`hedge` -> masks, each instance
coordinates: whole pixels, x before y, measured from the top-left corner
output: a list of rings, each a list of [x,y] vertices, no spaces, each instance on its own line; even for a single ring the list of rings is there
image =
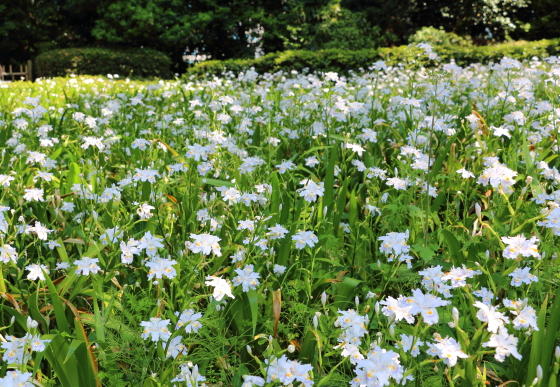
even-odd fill
[[[387,65],[416,61],[422,50],[413,46],[400,46],[352,51],[332,49],[314,51],[288,51],[276,53],[271,53],[256,59],[248,59],[212,60],[199,63],[187,69],[186,77],[194,76],[219,75],[226,71],[241,72],[252,68],[259,73],[296,70],[301,71],[306,68],[312,71],[334,71],[342,73],[363,68],[367,68],[377,61],[384,60]],[[490,46],[474,46],[440,45],[433,48],[440,58],[440,62],[446,63],[453,59],[460,67],[475,63],[499,62],[504,56],[520,60],[536,57],[542,58],[560,53],[560,39],[527,42],[523,41],[503,43]]]
[[[83,75],[95,75],[118,74],[119,76],[149,77],[169,78],[171,74],[170,67],[172,61],[163,53],[151,49],[118,50],[102,48],[72,48],[47,51],[37,56],[35,63],[36,76],[44,77],[66,76],[70,74]]]

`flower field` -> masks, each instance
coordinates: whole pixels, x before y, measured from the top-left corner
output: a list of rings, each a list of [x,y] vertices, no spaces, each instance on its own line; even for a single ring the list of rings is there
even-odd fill
[[[521,63],[507,58],[496,64],[459,67],[450,62],[426,71],[420,61],[389,68],[382,62],[344,76],[334,73],[223,74],[221,78],[150,82],[106,77],[73,77],[0,84],[0,295],[0,386],[146,386],[471,386],[495,385],[558,386],[559,364],[560,297],[556,297],[560,274],[557,250],[560,231],[559,149],[560,121],[560,59],[553,57]],[[426,44],[426,62],[437,57]]]

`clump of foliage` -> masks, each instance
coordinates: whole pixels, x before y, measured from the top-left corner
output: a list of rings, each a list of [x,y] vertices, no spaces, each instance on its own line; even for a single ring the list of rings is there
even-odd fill
[[[165,54],[151,49],[131,50],[123,50],[99,48],[73,48],[47,51],[38,56],[35,62],[35,72],[38,77],[47,77],[66,76],[71,74],[78,75],[97,75],[116,74],[127,77],[155,77],[170,78],[170,68],[171,64],[170,60]]]
[[[187,69],[186,78],[192,75],[201,76],[220,75],[226,71],[238,72],[252,70],[259,72],[275,72],[280,70],[289,71],[335,71],[344,73],[361,68],[366,69],[374,62],[382,60],[389,65],[396,65],[400,63],[418,63],[418,58],[423,51],[414,46],[398,46],[373,49],[350,50],[332,49],[313,51],[300,50],[271,53],[259,58],[251,59],[210,60],[196,64]],[[468,44],[464,40],[436,29],[432,39],[437,45],[438,56],[442,62],[453,60],[461,66],[466,66],[472,63],[479,63],[498,62],[505,56],[519,60],[528,60],[534,57],[543,57],[549,55],[556,55],[560,50],[559,40],[545,40],[534,42],[514,42],[498,44],[490,46],[475,46]],[[429,35],[425,33],[417,36]]]

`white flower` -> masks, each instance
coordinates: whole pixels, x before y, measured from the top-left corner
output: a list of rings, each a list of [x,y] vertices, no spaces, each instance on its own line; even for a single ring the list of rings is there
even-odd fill
[[[512,315],[513,314],[517,316],[512,322],[515,329],[530,328],[536,331],[539,331],[537,324],[536,317],[536,313],[534,309],[529,305],[525,305],[521,310],[512,311]]]
[[[477,290],[473,292],[474,296],[481,297],[484,304],[491,305],[492,301],[494,297],[494,293],[493,293],[485,287],[483,287],[479,290]]]
[[[391,385],[390,379],[394,379],[398,383],[403,377],[404,369],[400,363],[399,356],[396,352],[383,349],[376,345],[368,354],[366,359],[356,361],[357,365],[355,371],[356,377],[349,382],[352,387],[360,387],[387,386]]]
[[[221,256],[221,252],[220,247],[218,243],[221,239],[221,238],[208,234],[199,234],[201,235],[194,234],[190,234],[190,236],[195,242],[185,242],[186,246],[191,252],[196,253],[201,253],[204,255],[209,255],[212,253],[217,256]]]
[[[83,138],[84,143],[80,146],[84,149],[86,149],[90,147],[88,146],[96,147],[101,151],[106,147],[103,143],[103,139],[101,136],[100,138],[94,137],[87,137],[87,136]]]
[[[160,318],[152,317],[154,318],[150,318],[150,321],[142,321],[139,326],[144,327],[141,337],[144,339],[152,338],[150,339],[154,342],[160,341],[158,340],[167,341],[171,337],[171,333],[167,327],[169,326],[170,320],[163,320]]]
[[[120,231],[118,226],[115,227],[110,229],[106,229],[104,233],[100,236],[100,240],[104,246],[108,246],[109,242],[113,243],[117,243],[120,238],[122,238],[123,233],[118,231]]]
[[[241,387],[252,387],[257,386],[259,387],[264,386],[265,381],[263,378],[256,376],[247,375],[243,375],[242,377],[244,382]]]
[[[397,342],[398,346],[405,352],[410,352],[412,357],[417,357],[420,352],[419,346],[421,346],[425,343],[411,335],[401,334],[401,340]]]
[[[358,144],[356,144],[346,143],[345,146],[346,149],[351,149],[355,154],[356,152],[359,156],[363,156],[362,155],[365,150],[365,149]]]
[[[431,294],[423,294],[420,289],[416,289],[412,291],[414,297],[413,298],[412,308],[409,312],[413,315],[421,314],[425,323],[431,325],[438,323],[439,319],[438,313],[436,307],[439,307],[449,305],[450,303],[449,301],[445,301],[438,297]]]
[[[409,235],[409,230],[407,230],[403,233],[391,232],[384,236],[379,237],[378,240],[382,242],[380,245],[380,252],[391,255],[391,261],[394,256],[398,256],[402,254],[408,253],[410,250],[410,246],[406,244],[406,240],[408,239]]]
[[[503,188],[505,193],[511,193],[512,191],[511,186],[516,183],[514,179],[518,173],[514,171],[499,163],[496,163],[491,167],[484,170],[482,175],[479,177],[478,182],[485,185],[491,184],[490,185],[495,188]]]
[[[287,359],[286,354],[279,358],[274,358],[271,360],[265,358],[265,368],[267,371],[267,377],[266,382],[268,383],[278,381],[284,385],[288,385],[296,381],[301,383],[305,386],[309,386],[313,383],[308,373],[314,368],[310,365],[306,364],[302,364],[297,361]]]
[[[519,287],[523,284],[529,284],[532,282],[538,282],[538,277],[529,273],[530,269],[531,268],[527,267],[522,269],[518,268],[508,275],[513,278],[512,279],[510,284],[515,287]]]
[[[10,187],[10,182],[12,181],[16,179],[12,176],[8,175],[0,174],[0,186],[5,187]]]
[[[17,370],[8,370],[5,377],[0,378],[0,385],[8,387],[34,387],[32,380],[33,373],[29,372],[22,373],[21,371]]]
[[[53,232],[53,230],[50,230],[43,226],[42,226],[40,222],[35,222],[35,226],[29,227],[27,228],[27,232],[34,232],[40,240],[47,240],[48,236],[48,233]]]
[[[404,319],[410,324],[414,323],[414,318],[410,311],[411,311],[414,305],[412,303],[412,299],[410,299],[410,303],[404,296],[400,296],[396,299],[388,295],[387,299],[380,302],[381,305],[385,305],[382,309],[383,314],[391,320],[400,321]]]
[[[179,316],[179,312],[175,312],[175,315],[179,317],[176,325],[175,329],[178,329],[185,325],[185,332],[188,333],[193,333],[191,332],[197,333],[202,326],[202,325],[198,320],[203,316],[201,312],[196,313],[193,309],[184,310]]]
[[[298,190],[299,196],[304,198],[308,202],[312,202],[316,201],[318,197],[322,197],[325,191],[323,182],[319,182],[318,184],[313,181],[308,179],[309,180],[304,180],[300,182],[300,185],[304,185],[304,187]]]
[[[180,372],[175,378],[170,381],[173,382],[186,382],[187,387],[198,387],[198,382],[202,382],[206,380],[205,377],[201,376],[198,371],[198,366],[196,365],[192,368],[192,372],[189,367],[187,362],[187,364],[182,364]]]
[[[275,166],[278,168],[280,174],[284,174],[286,171],[293,170],[296,166],[292,161],[288,160],[286,161],[284,161],[280,164]]]
[[[228,281],[220,277],[211,276],[207,276],[205,284],[209,286],[214,286],[213,296],[216,301],[221,301],[226,295],[233,299],[235,298],[232,293],[231,287]]]
[[[144,264],[150,269],[148,273],[148,279],[153,279],[154,277],[158,279],[165,277],[172,279],[177,275],[176,270],[172,266],[178,263],[174,260],[161,258],[156,256],[149,261]]]
[[[502,313],[497,310],[494,306],[490,306],[483,303],[477,300],[473,305],[480,309],[477,313],[477,317],[480,321],[489,323],[487,328],[489,332],[497,333],[499,327],[504,327],[504,324],[509,323],[509,318]]]
[[[476,176],[471,172],[463,168],[456,171],[456,172],[461,174],[462,178],[471,178]]]
[[[260,274],[254,271],[253,265],[248,265],[243,269],[236,269],[235,271],[238,275],[233,280],[234,285],[237,286],[242,285],[243,292],[247,292],[251,289],[255,289],[260,284],[259,280]]]
[[[305,165],[311,167],[313,167],[321,163],[319,161],[315,156],[311,156],[313,157],[306,158],[305,161]]]
[[[500,136],[504,136],[510,138],[511,138],[511,135],[507,126],[505,127],[500,127],[490,126],[490,128],[488,129],[492,130],[494,135],[498,137]]]
[[[150,211],[156,207],[150,205],[146,203],[142,203],[144,204],[140,205],[136,212],[142,220],[150,219],[153,215]]]
[[[518,259],[519,256],[526,257],[532,256],[538,259],[542,258],[539,253],[537,244],[540,240],[534,236],[527,240],[524,235],[520,235],[515,237],[502,237],[501,239],[507,246],[503,252],[503,256],[508,259]]]
[[[346,311],[337,310],[340,315],[337,319],[334,324],[336,327],[340,327],[343,331],[343,333],[339,339],[339,342],[347,342],[349,341],[358,346],[361,342],[360,339],[364,337],[368,333],[365,326],[366,322],[365,316],[360,315],[354,309],[350,309]]]
[[[392,186],[396,189],[399,190],[406,190],[407,187],[409,183],[409,181],[405,179],[401,179],[397,177],[392,177],[394,178],[388,178],[386,181],[387,185]]]
[[[463,352],[460,346],[455,339],[448,337],[441,339],[433,345],[438,349],[438,356],[443,359],[444,359],[444,363],[450,367],[452,367],[456,365],[458,358],[468,358],[469,356]]]
[[[29,272],[27,276],[27,279],[33,280],[37,280],[38,279],[44,281],[45,277],[43,271],[48,275],[50,272],[47,266],[40,264],[42,265],[36,264],[32,264],[27,266],[26,265],[26,270],[30,271]]]
[[[137,247],[139,243],[139,242],[132,239],[126,243],[124,241],[120,242],[121,256],[121,262],[124,264],[131,264],[133,261],[133,257],[141,252],[141,250]]]
[[[286,266],[275,264],[273,268],[273,272],[277,275],[283,275],[287,269]]]
[[[271,232],[267,233],[267,236],[269,236],[271,240],[284,238],[288,233],[289,231],[285,228],[279,224],[274,225],[276,226],[270,227],[267,229]]]
[[[61,247],[61,245],[57,242],[59,241],[49,241],[44,244],[51,250],[52,250],[57,247]]]
[[[306,246],[313,247],[314,247],[315,243],[318,243],[318,239],[317,236],[310,231],[301,231],[292,236],[292,240],[297,242],[296,243],[296,248],[302,250],[300,249],[304,249]]]
[[[25,189],[24,191],[25,193],[23,197],[26,201],[39,201],[44,202],[43,195],[44,191],[41,189],[37,189],[31,188],[33,189]]]
[[[82,257],[82,260],[77,260],[73,263],[77,266],[76,269],[76,275],[84,275],[88,276],[90,274],[97,274],[101,270],[97,263],[100,259],[87,257]]]
[[[154,183],[159,175],[158,171],[156,170],[150,170],[146,169],[146,170],[136,168],[135,170],[135,174],[133,176],[133,180],[136,181],[149,182]]]
[[[504,361],[506,356],[511,355],[515,357],[516,359],[521,360],[522,358],[517,349],[518,340],[514,335],[509,335],[507,329],[503,327],[500,327],[499,332],[492,334],[489,341],[481,345],[484,347],[492,347],[496,348],[495,359],[500,362]]]
[[[365,358],[364,357],[360,351],[358,346],[353,344],[347,343],[346,343],[342,346],[343,350],[340,355],[343,357],[350,357],[350,362],[355,365],[357,364],[357,360],[362,360]]]
[[[175,337],[169,342],[167,347],[166,358],[177,358],[180,354],[185,355],[187,354],[187,350],[185,346],[181,343],[182,337],[181,335]]]
[[[477,270],[470,269],[463,265],[463,268],[458,268],[452,267],[450,271],[445,274],[442,278],[442,281],[451,280],[451,285],[453,288],[462,287],[466,286],[466,278],[472,278],[478,274],[482,274],[482,272]]]
[[[149,230],[145,235],[141,238],[137,247],[141,250],[145,250],[146,254],[150,257],[155,256],[158,248],[162,248],[165,246],[160,242],[164,239],[153,236]]]

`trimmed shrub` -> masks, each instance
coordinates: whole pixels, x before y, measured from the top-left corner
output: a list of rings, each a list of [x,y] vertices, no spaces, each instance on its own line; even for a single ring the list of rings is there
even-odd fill
[[[148,49],[118,50],[102,48],[72,48],[47,51],[39,55],[35,61],[35,69],[39,77],[45,77],[66,76],[70,74],[83,75],[96,75],[117,74],[121,76],[170,78],[171,74],[170,67],[172,62],[164,53]]]
[[[414,46],[399,46],[374,49],[368,49],[353,51],[333,49],[314,51],[287,51],[276,53],[271,53],[257,59],[248,59],[212,60],[199,63],[187,69],[186,77],[195,76],[220,75],[227,70],[236,73],[253,69],[258,73],[295,70],[300,71],[307,68],[311,71],[335,71],[341,73],[368,67],[377,61],[384,60],[387,65],[396,65],[400,63],[414,63],[424,51]],[[541,58],[553,55],[557,55],[560,51],[560,39],[528,42],[524,41],[512,42],[488,46],[457,45],[447,44],[438,45],[433,48],[439,56],[441,62],[446,63],[453,59],[460,67],[475,63],[499,62],[505,56],[519,60],[530,59],[535,56]]]

